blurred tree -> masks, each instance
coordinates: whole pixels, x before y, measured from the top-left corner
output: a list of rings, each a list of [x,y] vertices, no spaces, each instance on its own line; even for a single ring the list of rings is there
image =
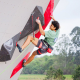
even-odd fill
[[[77,26],[71,31],[70,36],[72,37],[71,41],[73,42],[75,49],[75,59],[74,63],[78,65],[80,65],[80,27]]]
[[[80,64],[76,69],[73,75],[72,76],[73,80],[80,80]]]
[[[61,80],[65,80],[67,78],[63,76],[63,73],[61,69],[59,69],[55,71],[54,75],[54,79]]]
[[[52,66],[48,69],[50,70],[47,70],[47,72],[46,76],[48,76],[43,80],[52,80],[54,76],[55,71]]]

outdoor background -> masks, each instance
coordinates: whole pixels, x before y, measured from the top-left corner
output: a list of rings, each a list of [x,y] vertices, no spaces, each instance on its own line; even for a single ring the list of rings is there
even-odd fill
[[[60,33],[57,43],[53,46],[54,48],[53,52],[50,55],[49,53],[45,54],[47,56],[42,55],[40,56],[36,56],[34,60],[24,68],[20,76],[19,75],[19,80],[41,80],[45,79],[47,72],[50,68],[51,67],[55,70],[61,69],[63,73],[63,75],[67,76],[66,77],[66,80],[73,80],[72,77],[73,73],[74,75],[75,69],[76,69],[79,64],[80,66],[80,0],[60,0],[58,4],[53,13],[54,18],[59,22],[61,27],[60,29]],[[47,30],[49,30],[49,25],[50,27],[51,22],[50,22],[46,29]],[[42,35],[41,38],[44,38]],[[38,48],[34,48],[34,50],[36,49]]]

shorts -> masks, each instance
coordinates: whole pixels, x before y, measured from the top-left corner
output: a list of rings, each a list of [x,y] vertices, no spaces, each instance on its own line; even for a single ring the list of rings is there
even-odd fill
[[[37,50],[37,54],[40,55],[47,52],[48,47],[48,43],[45,42],[44,44],[44,42],[41,38],[38,42],[38,43],[36,47],[40,48]]]

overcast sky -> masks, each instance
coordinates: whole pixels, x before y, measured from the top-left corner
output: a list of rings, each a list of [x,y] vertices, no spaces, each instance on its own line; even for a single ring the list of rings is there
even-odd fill
[[[54,17],[57,21],[59,21],[61,27],[60,34],[60,35],[65,33],[66,34],[68,35],[75,26],[79,26],[80,28],[80,0],[60,0],[58,4],[53,13]]]

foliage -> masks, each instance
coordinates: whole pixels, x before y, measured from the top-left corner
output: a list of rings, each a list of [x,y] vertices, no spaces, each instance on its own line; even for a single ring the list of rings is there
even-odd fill
[[[49,69],[48,71],[47,69],[47,74],[46,75],[47,77],[43,80],[51,80],[55,79],[60,80],[65,80],[65,76],[64,78],[63,73],[61,69],[56,70],[54,69],[53,69],[52,65]]]
[[[67,77],[63,76],[63,73],[61,69],[59,69],[55,72],[54,77],[54,79],[65,80],[65,79]]]
[[[47,70],[47,72],[46,76],[48,76],[43,80],[49,80],[47,79],[52,80],[53,79],[55,71],[52,66],[48,69],[50,70]]]
[[[80,64],[76,69],[72,77],[73,79],[74,80],[80,80]]]
[[[75,54],[74,57],[75,55],[75,59],[74,63],[78,65],[80,65],[80,49],[79,51],[80,47],[80,27],[76,26],[71,32],[70,34],[72,37],[71,41],[73,42],[75,49]]]

